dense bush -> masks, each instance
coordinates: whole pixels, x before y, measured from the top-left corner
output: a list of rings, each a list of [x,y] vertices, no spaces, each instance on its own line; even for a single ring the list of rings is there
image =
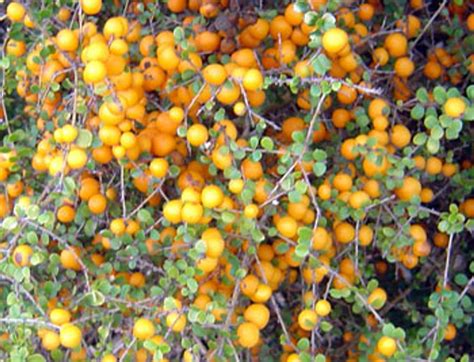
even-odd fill
[[[129,1],[107,0],[24,1],[5,4],[2,56],[0,185],[0,359],[15,361],[320,361],[468,361],[473,339],[472,327],[474,200],[473,136],[474,104],[474,1],[384,0],[300,0],[296,1],[206,0]]]

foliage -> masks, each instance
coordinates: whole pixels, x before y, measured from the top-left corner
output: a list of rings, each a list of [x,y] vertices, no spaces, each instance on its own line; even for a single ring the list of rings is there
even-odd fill
[[[443,1],[439,6],[420,0],[403,1],[301,0],[293,1],[174,0],[160,1],[47,0],[9,3],[6,9],[6,35],[2,50],[0,187],[0,359],[16,361],[164,361],[168,360],[361,361],[468,361],[472,331],[473,255],[470,245],[474,230],[473,128],[474,114],[474,17],[472,1]]]

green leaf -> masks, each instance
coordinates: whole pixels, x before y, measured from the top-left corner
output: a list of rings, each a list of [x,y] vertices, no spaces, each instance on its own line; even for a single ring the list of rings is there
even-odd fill
[[[317,161],[322,161],[326,160],[327,156],[327,154],[324,150],[318,149],[317,149],[313,151],[312,155],[314,160]]]
[[[223,211],[225,212],[222,212],[221,217],[222,221],[227,224],[233,223],[235,220],[235,214],[231,212],[227,211]]]
[[[183,28],[181,27],[176,27],[173,31],[174,38],[177,43],[179,43],[183,40],[185,39],[185,33]]]
[[[278,253],[281,254],[286,253],[289,249],[289,245],[286,243],[282,243],[284,242],[280,243],[279,243],[276,248]]]
[[[93,137],[92,133],[89,130],[85,129],[80,129],[78,133],[78,135],[75,142],[79,147],[83,148],[87,148],[91,146],[92,145]]]
[[[313,166],[313,173],[318,177],[324,175],[327,169],[327,165],[321,162],[316,162]]]
[[[305,133],[301,131],[296,131],[292,133],[292,138],[295,142],[300,143],[304,143],[305,137]]]
[[[221,108],[215,113],[214,118],[214,119],[217,123],[218,122],[224,119],[225,117],[225,109],[223,108]]]
[[[438,139],[435,139],[430,137],[428,140],[427,144],[427,148],[429,152],[433,154],[439,151],[440,145],[440,143]]]
[[[332,85],[331,86],[332,90],[336,92],[339,91],[342,86],[342,83],[340,82],[334,82],[330,84]]]
[[[317,13],[313,11],[308,11],[310,12],[305,13],[304,17],[304,21],[307,25],[312,26],[314,26],[319,18],[318,14]],[[300,5],[302,4],[300,3],[296,3]]]
[[[18,226],[18,222],[16,218],[17,217],[10,216],[8,217],[7,217],[3,220],[2,227],[7,230],[12,230]]]
[[[323,320],[320,325],[322,331],[327,333],[331,331],[333,327],[332,324],[327,321],[325,321]]]
[[[307,338],[303,338],[299,340],[297,346],[299,350],[305,351],[309,349],[310,345],[310,343],[308,339]]]
[[[395,329],[392,334],[392,337],[398,340],[402,340],[405,339],[406,335],[404,330],[401,328],[395,328]]]
[[[313,235],[312,229],[306,226],[302,227],[301,226],[298,230],[298,237],[299,235],[298,242],[301,243],[307,243],[309,244],[312,239]]]
[[[439,86],[436,86],[433,90],[433,95],[436,102],[441,105],[445,103],[447,99],[446,91],[443,87]]]
[[[301,201],[301,193],[295,190],[291,191],[290,191],[288,195],[288,198],[291,203],[297,203]]]
[[[32,354],[34,355],[30,355],[27,359],[27,362],[46,362],[46,360],[42,355],[38,354]]]
[[[138,220],[143,223],[148,224],[152,224],[153,222],[153,218],[150,212],[146,209],[143,208],[138,211],[137,216]]]
[[[169,311],[177,309],[177,304],[176,306],[175,298],[171,297],[166,297],[164,300],[164,309]]]
[[[253,240],[259,243],[265,240],[265,236],[259,229],[255,228],[256,229],[253,229],[251,233]]]
[[[193,294],[197,292],[199,285],[195,279],[193,278],[189,278],[186,280],[186,284],[189,289]]]
[[[158,349],[158,344],[153,341],[154,340],[148,339],[150,340],[146,340],[143,345],[148,351],[153,352],[157,351]]]
[[[8,69],[10,66],[10,59],[8,57],[4,57],[0,59],[0,68]]]
[[[417,104],[411,111],[411,118],[417,120],[419,120],[423,118],[425,111],[423,107],[419,104]]]
[[[324,75],[330,69],[331,69],[332,64],[330,60],[324,54],[320,54],[313,60],[312,65],[314,70],[317,75]]]
[[[428,136],[424,133],[420,132],[415,135],[413,139],[414,144],[420,146],[426,143]]]
[[[434,127],[439,124],[438,120],[436,117],[432,115],[427,115],[429,116],[425,117],[424,124],[426,128],[430,129]]]
[[[383,335],[387,336],[392,337],[392,336],[395,331],[395,327],[390,323],[388,323],[384,325],[382,331]]]
[[[446,139],[451,140],[453,140],[459,138],[459,132],[456,128],[452,127],[450,127],[446,129]]]
[[[26,235],[28,243],[31,244],[37,244],[38,242],[38,237],[35,231],[29,231]]]
[[[315,84],[312,84],[310,90],[310,95],[314,98],[318,99],[321,96],[322,92],[322,91],[319,85]]]
[[[177,135],[182,138],[186,137],[187,130],[185,126],[183,125],[179,127],[178,127],[177,131]]]
[[[295,255],[300,258],[302,259],[308,255],[309,253],[309,246],[301,244],[295,247]]]
[[[374,289],[378,287],[379,283],[377,279],[372,279],[372,281],[371,279],[367,285],[367,290],[370,292],[374,290]]]
[[[101,292],[97,291],[92,291],[88,293],[87,293],[84,298],[85,301],[92,306],[98,306],[102,305],[105,301],[105,297],[104,296]]]
[[[300,180],[295,183],[295,189],[298,193],[303,194],[305,194],[308,188],[307,184],[304,182]]]
[[[364,114],[357,116],[356,121],[357,125],[361,127],[365,127],[369,125],[370,121],[369,117]]]
[[[456,275],[454,279],[455,283],[459,285],[460,286],[465,286],[468,282],[468,277],[464,274],[459,273],[459,274]]]
[[[64,179],[64,183],[65,189],[69,195],[74,193],[76,189],[76,185],[75,180],[71,177],[66,177]]]
[[[417,100],[422,103],[427,103],[429,100],[429,96],[427,91],[426,88],[422,87],[417,90],[416,95]]]
[[[34,253],[31,258],[30,263],[31,261],[31,265],[35,266],[41,264],[45,259],[46,258],[42,255],[44,254]]]
[[[274,146],[274,142],[273,141],[270,137],[266,136],[265,136],[261,139],[260,143],[263,148],[267,150],[273,150]]]
[[[443,137],[444,133],[443,129],[438,125],[431,129],[430,137],[437,140],[441,139]]]
[[[326,360],[326,359],[325,355],[321,354],[319,354],[315,357],[314,362],[325,362]]]
[[[468,107],[465,111],[463,116],[462,118],[467,121],[473,121],[474,119],[474,107]]]
[[[257,148],[257,147],[259,143],[259,141],[258,137],[254,136],[250,138],[249,143],[250,147],[254,149]]]
[[[474,85],[469,85],[466,90],[466,93],[469,99],[474,100]]]

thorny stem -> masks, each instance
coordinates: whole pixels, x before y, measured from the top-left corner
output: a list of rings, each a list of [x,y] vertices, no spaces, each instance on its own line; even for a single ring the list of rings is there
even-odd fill
[[[284,181],[291,173],[296,166],[300,163],[307,149],[309,144],[310,138],[312,136],[314,125],[321,110],[322,105],[326,97],[324,94],[320,99],[317,106],[309,125],[308,128],[304,143],[304,147],[303,150],[296,160],[289,168],[286,172],[280,179],[270,193],[267,199],[271,199],[273,195],[278,189]]]
[[[126,358],[129,351],[135,343],[136,342],[136,338],[134,337],[130,343],[128,344],[123,353],[122,356],[119,361],[122,362],[123,362],[125,358]]]
[[[123,218],[126,219],[126,215],[127,211],[126,212],[125,195],[124,174],[124,166],[122,165],[120,165],[120,176],[121,194],[122,213]]]
[[[454,234],[449,234],[449,238],[447,250],[445,266],[443,275],[442,290],[445,290],[446,286],[448,282],[449,272],[449,268]],[[441,322],[439,318],[438,318],[435,325],[433,333],[432,345],[428,357],[428,361],[432,361],[432,356],[437,343],[438,334]],[[442,303],[444,299],[443,294],[441,294],[440,303]]]
[[[43,317],[46,317],[46,314],[42,307],[38,304],[30,293],[20,284],[16,283],[17,282],[13,279],[4,275],[0,275],[0,280],[4,279],[3,280],[7,281],[19,289],[19,291],[27,297],[30,301],[38,310]]]
[[[57,332],[60,328],[52,323],[43,321],[36,319],[31,319],[27,318],[23,319],[19,318],[0,318],[0,323],[11,324],[27,324],[36,326],[41,327],[47,327],[50,329],[57,330]]]

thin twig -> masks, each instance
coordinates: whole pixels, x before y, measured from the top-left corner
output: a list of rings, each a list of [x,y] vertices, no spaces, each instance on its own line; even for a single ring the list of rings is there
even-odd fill
[[[448,2],[448,0],[444,0],[439,6],[438,10],[436,11],[422,30],[417,37],[413,43],[412,42],[411,48],[413,49],[422,37],[427,30],[431,27],[431,25],[438,16],[440,13],[444,8]]]
[[[124,219],[126,218],[127,210],[126,212],[125,195],[124,174],[124,166],[122,165],[120,165],[120,176],[121,194],[122,213]]]

